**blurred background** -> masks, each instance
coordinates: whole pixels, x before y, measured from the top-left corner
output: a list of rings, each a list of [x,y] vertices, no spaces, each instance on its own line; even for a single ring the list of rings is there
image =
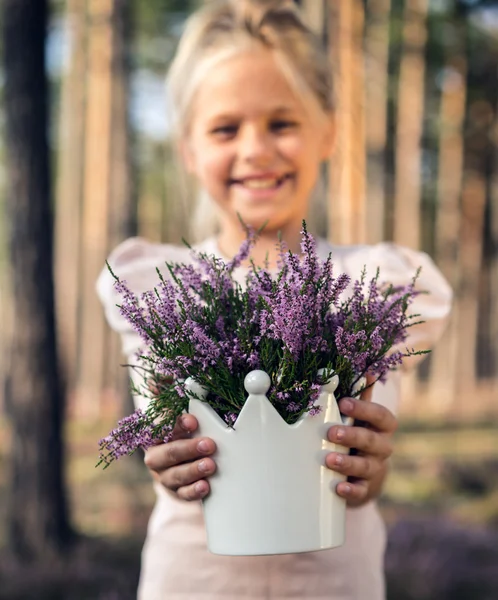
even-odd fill
[[[140,456],[128,458],[105,472],[95,468],[98,440],[132,407],[118,339],[106,326],[94,282],[110,250],[131,234],[174,244],[187,234],[187,210],[180,210],[177,174],[169,138],[168,101],[163,79],[187,15],[199,2],[192,0],[1,0],[0,132],[0,600],[130,600],[135,597],[140,551],[154,496]],[[497,600],[498,590],[498,5],[496,0],[301,0],[306,19],[327,44],[336,73],[339,128],[338,155],[328,169],[327,220],[322,233],[337,243],[373,243],[388,239],[429,253],[455,288],[453,318],[440,345],[407,381],[391,474],[380,505],[390,527],[387,561],[389,600]]]

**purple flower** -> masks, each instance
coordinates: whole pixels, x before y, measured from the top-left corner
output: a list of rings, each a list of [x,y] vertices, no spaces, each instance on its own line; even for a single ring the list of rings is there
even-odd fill
[[[312,406],[308,411],[311,417],[312,416],[317,416],[322,413],[322,408],[319,406]]]
[[[230,273],[237,268],[248,258],[253,247],[256,241],[256,233],[254,229],[248,226],[246,229],[247,236],[245,241],[241,245],[237,254],[227,265],[227,269]]]
[[[137,412],[119,423],[118,428],[101,441],[101,461],[106,462],[161,441],[169,440],[177,418],[188,406],[189,396],[185,388],[185,380],[192,376],[207,391],[206,400],[228,425],[233,425],[245,402],[244,377],[253,369],[265,370],[272,378],[267,398],[290,424],[304,414],[317,415],[321,408],[316,405],[322,389],[316,374],[323,368],[338,375],[339,386],[335,393],[337,398],[355,394],[355,384],[368,372],[381,381],[407,357],[417,353],[403,347],[409,327],[417,322],[409,309],[417,293],[413,282],[398,288],[380,282],[379,272],[368,281],[365,270],[354,283],[347,274],[335,274],[332,255],[323,260],[319,258],[315,241],[304,225],[301,234],[301,255],[288,251],[283,241],[278,244],[277,273],[252,265],[242,286],[234,279],[233,272],[247,261],[258,236],[253,230],[247,229],[247,237],[234,258],[226,264],[221,258],[192,251],[189,264],[167,264],[165,275],[159,271],[157,288],[135,295],[122,280],[116,278],[115,289],[121,298],[120,311],[144,342],[144,348],[139,354],[139,366],[156,380],[162,377],[169,381],[151,401],[146,413]]]
[[[163,429],[161,437],[154,436],[154,428],[147,416],[144,412],[139,409],[132,414],[120,420],[117,427],[107,436],[99,441],[100,452],[100,462],[107,464],[125,455],[129,455],[140,449],[145,450],[167,438],[171,432],[167,427]]]
[[[228,413],[224,415],[224,419],[227,424],[231,427],[233,426],[237,419],[237,415],[234,413]]]

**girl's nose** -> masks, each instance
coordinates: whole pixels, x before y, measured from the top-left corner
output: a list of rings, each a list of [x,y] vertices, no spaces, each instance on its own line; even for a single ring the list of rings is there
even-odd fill
[[[266,131],[256,127],[253,126],[244,128],[240,137],[239,151],[239,155],[241,159],[252,164],[263,166],[269,164],[273,158],[272,140]]]

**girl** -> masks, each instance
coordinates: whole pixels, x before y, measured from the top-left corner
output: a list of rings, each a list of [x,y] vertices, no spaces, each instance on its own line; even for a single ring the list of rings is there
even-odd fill
[[[205,226],[209,212],[216,214],[217,234],[199,243],[198,248],[228,260],[235,255],[245,236],[237,216],[256,228],[267,224],[253,251],[254,262],[262,263],[266,255],[274,262],[278,231],[292,251],[299,252],[300,229],[319,177],[321,163],[330,157],[334,141],[334,114],[331,72],[319,43],[303,23],[293,2],[222,0],[210,2],[189,19],[168,79],[176,112],[177,144],[183,163],[208,198],[208,211],[198,212],[198,221]],[[326,466],[348,476],[335,492],[348,500],[347,541],[342,548],[308,554],[262,557],[228,557],[213,555],[207,551],[200,499],[209,494],[209,477],[216,471],[216,448],[213,439],[191,439],[198,425],[193,415],[185,415],[178,421],[173,442],[151,448],[144,461],[151,472],[158,495],[144,546],[139,600],[259,600],[263,599],[338,600],[382,600],[384,596],[383,563],[385,532],[374,501],[380,492],[387,471],[399,393],[399,373],[394,373],[385,385],[376,385],[370,402],[342,399],[341,411],[365,423],[367,427],[331,427],[328,437],[360,452],[353,456],[328,455]],[[423,266],[419,286],[431,293],[417,297],[414,309],[426,322],[410,330],[409,347],[428,348],[439,337],[449,310],[452,292],[428,256],[386,243],[371,247],[332,247],[322,239],[317,247],[324,260],[332,249],[336,272],[346,272],[356,278],[365,264],[370,275],[380,266],[382,279],[398,284],[408,283],[418,266]],[[139,293],[156,285],[156,266],[163,267],[165,260],[189,262],[188,249],[155,244],[136,238],[121,244],[108,259],[114,271]],[[133,357],[141,342],[118,313],[110,275],[104,268],[97,285],[110,325],[122,335],[125,354]]]

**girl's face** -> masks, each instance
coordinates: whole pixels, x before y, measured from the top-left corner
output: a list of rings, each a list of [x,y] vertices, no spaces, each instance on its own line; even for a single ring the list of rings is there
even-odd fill
[[[332,120],[324,124],[324,120],[312,116],[287,81],[269,51],[262,49],[240,54],[220,64],[209,72],[197,92],[193,105],[189,133],[183,147],[183,153],[188,170],[195,175],[222,211],[222,228],[236,227],[240,230],[238,213],[245,223],[257,227],[267,223],[266,230],[287,230],[299,227],[306,216],[309,199],[318,178],[320,165],[330,154],[333,138]]]

